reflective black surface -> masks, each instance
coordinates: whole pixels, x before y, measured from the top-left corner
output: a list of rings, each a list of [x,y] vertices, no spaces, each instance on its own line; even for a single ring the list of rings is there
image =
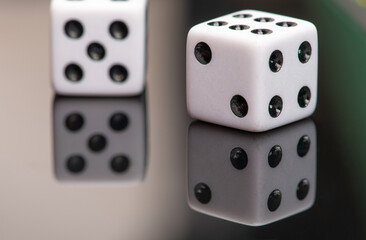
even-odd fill
[[[309,119],[264,133],[250,133],[196,121],[190,125],[188,136],[188,187],[189,205],[195,210],[211,216],[251,226],[261,226],[273,223],[308,210],[313,206],[316,196],[317,133],[314,123]],[[305,154],[301,156],[298,153],[298,142],[305,137],[313,142]],[[281,149],[281,161],[274,165],[267,157],[272,153],[274,148]]]
[[[366,209],[365,161],[363,155],[365,140],[363,104],[366,100],[361,89],[365,89],[363,80],[366,76],[361,58],[365,51],[364,45],[366,38],[362,22],[352,17],[353,11],[366,13],[364,9],[352,1],[284,1],[280,4],[273,1],[265,1],[261,3],[253,1],[242,2],[238,1],[221,2],[200,0],[191,3],[192,16],[191,23],[199,23],[203,11],[199,6],[204,5],[209,9],[205,13],[207,19],[241,9],[257,9],[284,14],[305,19],[313,22],[318,27],[320,55],[318,105],[316,113],[312,117],[316,123],[318,135],[317,166],[317,184],[316,199],[312,208],[302,213],[262,227],[248,227],[196,213],[189,239],[199,239],[205,238],[216,239],[327,239],[365,239]],[[306,153],[312,144],[305,138],[298,142],[298,153],[300,157]],[[307,184],[305,180],[298,185],[297,197],[302,198],[307,191]],[[298,56],[305,61],[309,58],[311,52],[309,47],[303,47]],[[309,93],[299,94],[299,104],[306,105]]]
[[[0,60],[1,87],[0,102],[1,113],[0,128],[0,188],[2,195],[0,202],[0,239],[158,239],[366,239],[366,172],[365,151],[366,139],[365,108],[366,70],[364,60],[366,53],[366,37],[364,20],[365,10],[360,1],[344,0],[312,0],[308,1],[288,0],[275,1],[271,0],[194,0],[189,1],[169,0],[151,1],[149,13],[148,64],[146,102],[139,97],[123,99],[109,98],[56,98],[50,83],[49,18],[49,0],[17,1],[3,0],[0,4],[0,22],[2,53]],[[319,86],[317,110],[310,120],[316,129],[316,137],[300,131],[282,139],[289,140],[289,147],[276,140],[276,134],[291,128],[294,124],[258,135],[207,124],[190,119],[186,110],[185,75],[186,38],[188,30],[195,24],[242,9],[257,9],[296,17],[311,21],[317,26],[319,35]],[[121,41],[135,30],[117,23],[104,33]],[[111,67],[107,77],[121,83],[134,73],[122,66]],[[80,21],[82,28],[75,23],[65,28],[65,37],[82,38],[89,30],[84,21]],[[64,71],[70,81],[82,81],[86,70],[70,64]],[[207,128],[212,135],[197,134],[198,139],[206,137],[191,146],[190,132],[194,126]],[[243,222],[250,212],[262,213],[268,217],[256,222]],[[105,142],[92,151],[88,141],[95,135],[103,136]],[[300,171],[297,164],[313,159],[312,171]],[[307,99],[317,93],[303,91],[299,96],[299,104],[306,105]],[[262,168],[253,168],[253,153],[261,154]],[[311,53],[306,45],[300,52],[299,58],[306,60]],[[236,107],[238,115],[245,114],[245,104],[240,104]],[[305,208],[290,208],[290,203],[304,204],[308,200]],[[259,147],[272,136],[274,140],[261,151]],[[202,51],[202,60],[209,60],[208,51]],[[248,148],[243,139],[253,139],[246,142],[258,144]],[[192,147],[201,154],[190,157]],[[219,137],[228,133],[229,137]],[[293,155],[289,157],[289,148]]]

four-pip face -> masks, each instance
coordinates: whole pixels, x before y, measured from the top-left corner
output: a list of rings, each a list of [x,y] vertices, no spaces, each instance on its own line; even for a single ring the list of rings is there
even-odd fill
[[[317,99],[317,76],[318,54],[317,31],[312,23],[302,20],[280,15],[251,10],[245,10],[214,19],[194,26],[189,32],[187,42],[187,99],[188,111],[192,117],[208,122],[253,132],[261,132],[299,120],[309,116],[315,111]]]
[[[193,27],[189,32],[187,42],[187,107],[191,116],[201,120],[253,132],[262,132],[308,117],[315,111],[317,100],[317,77],[318,55],[317,30],[311,22],[276,14],[252,10],[244,10],[208,21]],[[147,0],[120,1],[100,0],[77,1],[63,0],[52,0],[51,8],[52,24],[52,44],[53,80],[55,91],[61,95],[124,96],[140,94],[144,90],[146,63],[146,46]]]
[[[191,116],[208,122],[254,132],[266,131],[310,116],[315,111],[317,99],[317,73],[318,55],[317,32],[315,26],[307,21],[259,11],[247,10],[227,15],[195,26],[189,31],[187,43],[187,105]],[[272,132],[256,135],[201,123],[191,125],[189,135],[189,203],[192,208],[210,215],[249,225],[264,225],[309,209],[314,204],[316,181],[316,131],[312,121],[305,121]],[[63,0],[52,0],[52,39],[53,81],[56,92],[63,95],[124,96],[141,94],[144,87],[146,60],[146,20],[147,0],[120,1],[100,0],[77,1]],[[58,180],[68,182],[109,182],[140,183],[144,177],[146,156],[145,107],[136,99],[106,99],[56,98],[54,109],[55,174]]]

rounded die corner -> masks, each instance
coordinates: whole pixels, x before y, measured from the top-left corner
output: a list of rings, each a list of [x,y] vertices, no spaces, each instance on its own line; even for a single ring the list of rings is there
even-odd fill
[[[145,85],[141,84],[143,85],[141,85],[135,89],[130,91],[129,93],[123,94],[120,96],[127,96],[134,97],[139,96],[143,94],[145,90]]]
[[[261,124],[257,125],[255,125],[251,127],[248,127],[242,128],[242,130],[247,131],[253,133],[260,133],[268,131],[272,129],[273,128],[267,127],[265,127]]]
[[[194,119],[199,119],[199,116],[197,115],[195,110],[193,106],[192,108],[193,103],[188,100],[187,101],[187,109],[186,109],[189,116]]]
[[[193,37],[204,35],[204,32],[206,31],[202,31],[205,26],[206,26],[207,22],[203,22],[205,23],[202,23],[195,25],[189,29],[188,33],[187,34],[187,40],[188,40]]]
[[[53,88],[55,93],[56,93],[57,96],[69,96],[67,97],[76,95],[78,94],[74,94],[62,88],[56,87],[54,86]]]

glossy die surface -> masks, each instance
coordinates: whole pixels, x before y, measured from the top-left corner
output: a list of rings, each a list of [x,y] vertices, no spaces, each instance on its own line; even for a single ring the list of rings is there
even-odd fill
[[[103,184],[132,185],[141,183],[144,179],[146,164],[146,118],[144,98],[110,98],[106,99],[92,98],[72,98],[56,97],[54,104],[54,165],[56,178],[61,182],[67,183],[92,184],[105,185]]]
[[[188,194],[190,207],[199,212],[219,218],[247,225],[255,226],[266,225],[304,211],[308,209],[314,204],[316,192],[316,178],[317,146],[316,131],[314,123],[308,119],[288,126],[264,133],[256,134],[231,129],[201,122],[194,123],[190,126],[188,141]]]
[[[317,78],[318,54],[317,31],[312,23],[298,19],[269,13],[251,10],[238,12],[205,22],[192,28],[188,34],[187,47],[187,99],[188,111],[192,117],[205,121],[244,130],[256,132],[264,131],[296,121],[311,115],[315,111],[317,100]]]
[[[96,96],[100,95],[107,96],[127,96],[140,94],[143,90],[145,85],[146,51],[146,23],[147,1],[143,0],[120,1],[100,0],[77,1],[63,0],[52,0],[51,6],[52,28],[52,48],[53,84],[56,92],[63,95],[83,95]]]

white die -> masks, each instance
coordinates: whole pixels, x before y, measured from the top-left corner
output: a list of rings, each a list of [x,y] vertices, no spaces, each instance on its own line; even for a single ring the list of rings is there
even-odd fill
[[[317,77],[318,55],[317,30],[312,23],[298,19],[269,13],[251,10],[245,10],[202,23],[192,28],[188,34],[187,45],[187,100],[188,110],[191,116],[204,121],[248,131],[261,132],[299,120],[311,115],[315,111],[317,100]],[[281,103],[278,96],[282,99],[282,109],[280,109]],[[282,66],[280,61],[282,52]],[[311,96],[309,100],[309,90]]]
[[[102,0],[75,1],[67,0],[52,0],[51,8],[52,26],[52,48],[53,84],[56,92],[63,95],[120,96],[139,95],[143,90],[145,85],[146,57],[146,24],[147,0],[120,1]]]
[[[307,210],[314,204],[316,193],[316,182],[317,142],[315,125],[310,119],[265,133],[254,134],[200,122],[194,123],[190,126],[188,140],[188,197],[190,207],[199,212],[212,216],[246,225],[257,226],[268,224]],[[277,195],[279,190],[281,197],[278,205],[268,197],[275,191]],[[298,192],[300,183],[304,183],[301,188]],[[279,152],[282,152],[282,158],[279,158]]]
[[[102,185],[100,184],[135,185],[141,183],[144,178],[146,166],[146,123],[145,102],[143,97],[137,98],[118,99],[111,98],[107,99],[87,98],[66,98],[62,97],[55,99],[54,106],[54,163],[55,173],[57,180],[67,183],[94,184]],[[99,140],[95,137],[98,136]]]

